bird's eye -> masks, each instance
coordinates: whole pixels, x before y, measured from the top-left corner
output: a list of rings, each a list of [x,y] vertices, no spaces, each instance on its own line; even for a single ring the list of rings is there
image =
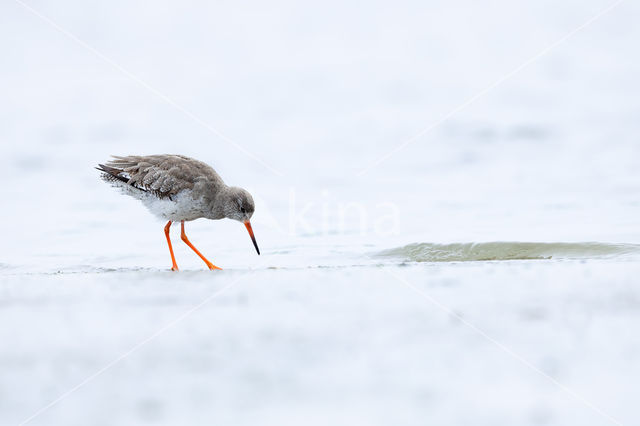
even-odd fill
[[[245,208],[243,207],[240,208],[241,213],[245,214],[243,213],[245,213]]]

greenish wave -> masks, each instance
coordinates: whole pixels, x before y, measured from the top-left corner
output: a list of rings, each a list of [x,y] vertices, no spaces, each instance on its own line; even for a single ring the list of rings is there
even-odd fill
[[[640,244],[586,242],[582,243],[542,242],[481,242],[479,243],[457,243],[447,244],[425,243],[415,243],[379,252],[378,256],[399,257],[407,261],[424,262],[446,262],[479,261],[552,259],[572,259],[605,258],[634,255],[640,255]]]

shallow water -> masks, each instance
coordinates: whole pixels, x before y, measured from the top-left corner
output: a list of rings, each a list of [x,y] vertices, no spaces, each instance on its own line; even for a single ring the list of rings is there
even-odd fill
[[[449,244],[415,243],[396,248],[385,250],[377,254],[378,256],[398,258],[418,262],[447,262],[517,260],[553,259],[589,259],[627,257],[631,256],[637,259],[640,254],[640,245],[634,244],[613,244],[592,242],[578,243],[511,242],[487,242],[483,243],[459,243]]]
[[[391,424],[401,418],[408,424],[419,424],[429,416],[461,424],[480,423],[538,423],[540,417],[553,424],[608,424],[608,420],[587,406],[580,397],[622,420],[634,418],[638,341],[634,326],[640,309],[636,278],[640,271],[638,262],[593,260],[430,263],[302,269],[261,269],[253,271],[190,271],[179,273],[148,270],[99,271],[67,274],[3,276],[0,337],[5,344],[0,356],[2,384],[11,384],[11,392],[3,392],[0,407],[7,425],[18,423],[74,387],[83,386],[34,419],[31,424],[78,424],[103,419],[96,424],[161,423],[201,423],[204,414],[224,423],[292,424],[313,417],[312,424],[353,421],[363,424]],[[567,387],[579,397],[560,389],[547,376]],[[85,384],[83,380],[109,367]]]
[[[594,425],[639,423],[637,399],[640,370],[640,261],[640,120],[638,3],[625,2],[403,148],[393,151],[607,6],[597,0],[559,5],[555,2],[448,2],[352,3],[200,3],[189,9],[172,3],[159,8],[119,0],[105,4],[72,1],[59,8],[39,2],[36,8],[173,101],[173,105],[13,2],[0,4],[1,79],[0,174],[2,238],[0,253],[0,425],[174,425],[178,424],[309,425]],[[253,226],[262,255],[257,256],[241,223],[197,220],[186,225],[190,240],[223,271],[211,272],[180,240],[178,228],[172,234],[180,272],[172,274],[162,226],[142,206],[102,183],[93,167],[113,154],[150,154],[179,152],[213,164],[228,183],[249,188],[257,203]],[[388,152],[394,154],[374,167],[369,167]]]

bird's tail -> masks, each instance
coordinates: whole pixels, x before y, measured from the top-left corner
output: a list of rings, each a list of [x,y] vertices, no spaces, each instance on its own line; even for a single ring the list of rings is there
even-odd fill
[[[140,200],[145,201],[149,196],[148,191],[135,185],[129,183],[129,178],[128,173],[120,169],[102,164],[100,164],[95,168],[100,171],[102,180],[121,190],[125,194]]]
[[[95,168],[103,173],[101,176],[105,181],[109,182],[113,182],[116,180],[126,183],[128,183],[130,179],[123,175],[124,173],[122,170],[102,164],[100,164]]]

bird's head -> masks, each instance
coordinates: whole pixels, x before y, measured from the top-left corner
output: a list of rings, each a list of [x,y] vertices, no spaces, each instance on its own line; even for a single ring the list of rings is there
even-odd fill
[[[253,199],[249,192],[244,189],[237,187],[228,187],[224,195],[223,209],[224,215],[227,218],[239,221],[243,223],[249,233],[257,253],[260,254],[260,252],[254,236],[250,221],[255,209],[255,204]]]
[[[224,213],[225,217],[231,219],[239,221],[243,223],[249,221],[253,214],[255,209],[255,205],[252,197],[247,190],[237,187],[229,187],[224,195]]]

